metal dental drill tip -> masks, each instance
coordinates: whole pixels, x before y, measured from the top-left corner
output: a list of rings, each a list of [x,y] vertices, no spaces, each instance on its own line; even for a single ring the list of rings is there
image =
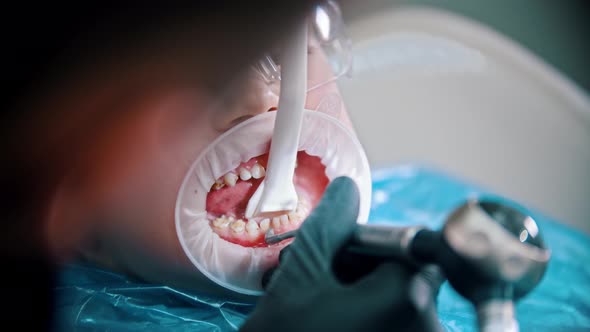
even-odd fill
[[[275,244],[287,239],[294,237],[296,234],[297,230],[293,230],[289,231],[279,234],[275,234],[273,229],[271,227],[265,234],[265,243],[271,245],[271,244]]]
[[[417,233],[424,231],[427,232],[424,227],[420,226],[402,227],[394,227],[387,225],[357,225],[356,229],[348,246],[348,250],[352,252],[391,259],[400,259],[411,264],[416,264],[413,260],[411,251],[415,244],[414,240]],[[291,230],[277,235],[271,227],[265,234],[265,243],[271,245],[296,236],[298,230]]]

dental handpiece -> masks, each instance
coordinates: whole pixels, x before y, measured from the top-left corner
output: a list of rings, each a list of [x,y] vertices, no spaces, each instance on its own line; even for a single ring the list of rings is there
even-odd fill
[[[440,233],[428,229],[422,226],[396,227],[389,225],[358,225],[349,244],[346,248],[349,252],[388,259],[396,259],[415,266],[433,262],[434,258],[433,256],[437,249],[437,239]],[[272,245],[296,236],[297,230],[275,234],[272,228],[265,234],[265,243]]]
[[[410,297],[412,302],[416,304],[416,314],[420,317],[421,329],[425,332],[443,332],[437,315],[435,298],[439,288],[446,278],[439,267],[433,264],[423,264],[412,257],[414,253],[420,253],[432,252],[434,248],[430,239],[437,234],[423,227],[393,227],[386,225],[358,225],[355,230],[350,241],[334,260],[334,266],[336,277],[343,282],[349,282],[361,277],[364,271],[375,267],[383,261],[393,261],[405,263],[421,271],[421,277],[412,279],[410,288],[415,290]],[[270,228],[265,237],[266,244],[275,244],[296,236],[297,230],[276,234]]]
[[[483,200],[471,200],[455,209],[447,218],[441,231],[434,231],[421,226],[399,227],[388,225],[358,225],[347,251],[385,259],[396,259],[418,267],[427,264],[435,264],[439,266],[455,291],[472,303],[477,310],[479,330],[487,332],[498,331],[519,331],[519,326],[516,317],[514,302],[520,299],[537,286],[543,276],[550,258],[550,251],[546,248],[535,220],[514,208],[496,202]],[[295,236],[296,232],[277,235],[267,234],[268,243]]]

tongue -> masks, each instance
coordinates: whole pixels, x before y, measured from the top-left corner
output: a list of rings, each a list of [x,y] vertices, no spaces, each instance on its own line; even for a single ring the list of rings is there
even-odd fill
[[[244,216],[247,205],[250,198],[254,193],[264,178],[256,179],[252,178],[246,181],[238,179],[237,183],[233,186],[226,185],[219,189],[211,189],[207,197],[206,208],[211,220],[224,215],[247,221]],[[297,157],[298,166],[295,170],[294,181],[296,189],[300,197],[311,205],[312,209],[317,205],[329,181],[325,174],[325,168],[318,157],[308,155],[308,154],[300,150]],[[253,239],[247,239],[245,234],[242,236],[235,234],[226,237],[227,233],[218,234],[223,238],[231,242],[246,246],[260,245],[261,238]],[[257,163],[266,168],[268,157],[268,153],[260,156],[252,158],[247,162],[240,165],[234,172],[238,174],[237,170],[241,167],[249,169]]]

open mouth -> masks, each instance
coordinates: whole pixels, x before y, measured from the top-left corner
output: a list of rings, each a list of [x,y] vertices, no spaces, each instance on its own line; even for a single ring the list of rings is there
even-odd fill
[[[241,164],[233,170],[216,179],[207,196],[207,218],[214,233],[225,240],[246,247],[266,247],[264,240],[264,235],[271,227],[276,234],[297,229],[317,204],[329,181],[325,173],[325,168],[319,157],[310,155],[301,150],[298,154],[294,177],[294,182],[298,197],[298,205],[295,211],[270,218],[260,217],[246,218],[245,213],[248,202],[264,178],[268,159],[268,153],[253,158]]]
[[[371,189],[370,169],[364,150],[352,132],[333,117],[319,112],[306,110],[303,116],[294,181],[295,187],[299,197],[297,209],[289,213],[271,218],[257,217],[245,218],[244,214],[249,200],[264,179],[276,112],[263,113],[239,124],[220,136],[203,151],[195,161],[187,174],[178,194],[175,215],[177,235],[184,252],[199,271],[215,282],[226,288],[243,294],[258,295],[262,293],[260,282],[262,273],[277,263],[280,250],[288,244],[289,240],[268,246],[264,241],[264,233],[271,228],[276,234],[299,228],[318,202],[329,182],[339,176],[348,176],[358,184],[361,198],[358,223],[367,222],[370,205]]]

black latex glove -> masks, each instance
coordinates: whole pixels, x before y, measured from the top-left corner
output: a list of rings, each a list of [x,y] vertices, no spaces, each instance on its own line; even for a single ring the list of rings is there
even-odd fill
[[[383,331],[428,331],[440,327],[436,318],[433,299],[442,281],[431,267],[420,273],[398,262],[383,262],[373,269],[365,268],[366,272],[352,282],[343,283],[334,271],[334,260],[350,240],[356,225],[359,203],[358,189],[351,179],[343,177],[334,180],[327,189],[320,203],[303,224],[292,244],[281,253],[280,266],[274,271],[266,288],[266,293],[259,301],[253,313],[242,327],[241,331]]]

